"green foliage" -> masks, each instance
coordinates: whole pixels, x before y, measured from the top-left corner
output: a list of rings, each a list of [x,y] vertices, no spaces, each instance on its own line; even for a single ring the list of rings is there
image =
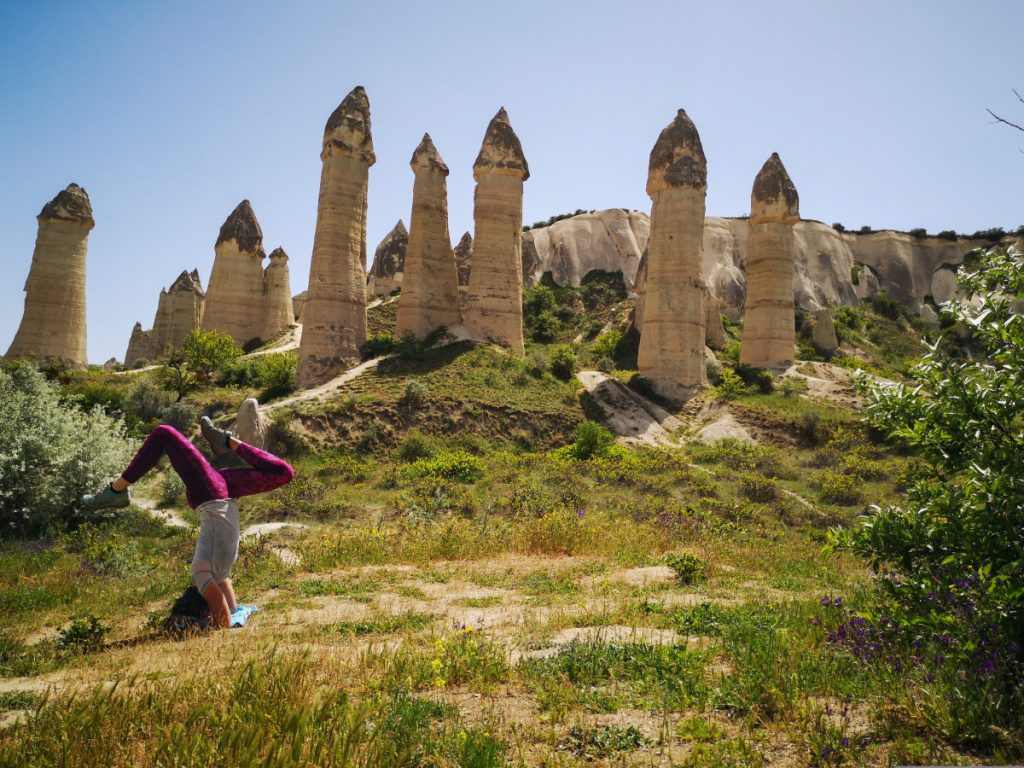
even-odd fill
[[[580,424],[577,429],[576,441],[568,447],[568,454],[574,458],[583,461],[604,455],[614,443],[614,436],[609,430],[599,423],[588,420]]]
[[[65,628],[59,630],[56,646],[60,650],[76,653],[91,653],[102,649],[104,644],[104,637],[111,631],[110,627],[103,624],[94,615],[89,615],[83,618],[76,618]]]
[[[578,368],[578,360],[575,353],[571,347],[567,345],[561,345],[555,349],[551,359],[551,371],[554,376],[564,381],[570,380]]]
[[[634,726],[622,727],[614,724],[590,729],[585,729],[575,725],[570,728],[568,734],[558,742],[558,749],[588,760],[613,756],[619,752],[639,749],[650,745],[652,741]]]
[[[774,387],[786,397],[793,397],[807,391],[808,387],[806,379],[790,376],[786,376],[780,378]]]
[[[531,319],[529,325],[531,338],[535,341],[541,343],[549,343],[554,341],[562,329],[562,325],[558,317],[549,311],[542,311]]]
[[[57,386],[49,382],[32,366],[19,366],[9,370],[0,369],[0,536],[37,534],[50,530],[59,530],[80,515],[76,510],[77,500],[83,493],[95,490],[124,467],[133,453],[122,422],[113,420],[98,407],[87,413],[61,402]]]
[[[143,378],[129,390],[126,403],[129,417],[137,424],[147,426],[158,419],[162,410],[171,402],[166,392],[158,387],[149,378]]]
[[[78,381],[71,381],[63,390],[62,397],[66,402],[76,404],[85,412],[91,411],[95,406],[99,406],[110,416],[114,418],[123,417],[127,409],[127,396],[123,388],[100,381],[86,379]]]
[[[722,367],[718,373],[719,383],[715,389],[716,395],[724,399],[732,399],[746,391],[746,387],[743,381],[731,367]]]
[[[480,459],[464,451],[450,451],[438,455],[432,458],[426,458],[415,461],[404,470],[405,475],[410,478],[441,478],[462,483],[472,483],[484,475],[484,468]]]
[[[594,342],[592,346],[592,354],[596,360],[605,358],[613,360],[618,355],[620,346],[622,345],[625,337],[621,331],[617,330],[610,330],[600,335]]]
[[[132,539],[125,538],[122,534],[107,527],[97,527],[90,524],[86,524],[63,537],[64,547],[67,551],[81,554],[83,558],[83,568],[108,577],[123,578],[142,569],[143,561],[137,545]]]
[[[952,230],[944,230],[939,232],[936,236],[939,239],[950,241],[955,241],[958,239],[958,235],[956,231]]]
[[[863,493],[862,482],[855,476],[825,468],[818,476],[817,481],[821,491],[821,496],[824,501],[844,506],[857,504],[863,501]]]
[[[407,383],[402,397],[400,403],[406,406],[417,406],[422,404],[426,399],[428,392],[427,386],[421,381],[417,379],[410,379]]]
[[[552,216],[545,220],[537,221],[528,226],[523,226],[523,232],[533,229],[547,227],[556,222],[576,216],[588,213],[594,213],[593,209],[589,211],[578,208],[575,212],[556,215]]]
[[[538,316],[544,312],[553,312],[558,304],[554,290],[549,286],[542,284],[525,289],[523,293],[523,307],[524,313],[528,318]]]
[[[943,653],[963,677],[962,697],[986,702],[984,721],[969,727],[960,722],[961,734],[988,743],[997,727],[1012,727],[1023,703],[1018,683],[1022,674],[1019,649],[1024,642],[1024,446],[1019,433],[1024,410],[1024,325],[1012,302],[1024,296],[1024,268],[1019,255],[996,249],[983,257],[978,271],[961,274],[958,279],[966,299],[939,308],[945,318],[972,330],[972,342],[982,354],[970,359],[955,357],[937,343],[912,371],[916,384],[878,384],[871,387],[867,418],[871,425],[921,453],[927,467],[907,493],[906,504],[872,508],[857,529],[833,534],[833,546],[844,546],[864,556],[872,565],[889,600],[889,608],[926,643],[945,640]]]
[[[779,497],[778,483],[773,479],[754,472],[743,473],[740,479],[740,489],[744,496],[750,500],[761,503],[777,501]]]
[[[833,229],[840,233],[845,232],[846,229],[844,225],[838,222],[836,222],[831,225]]]
[[[915,228],[910,230],[908,234],[916,239],[921,239],[926,238],[928,234],[926,228]]]
[[[399,351],[400,347],[400,342],[391,331],[383,331],[368,338],[363,347],[363,355],[364,359],[369,359],[381,357],[393,354]]]
[[[689,586],[700,580],[706,575],[707,569],[705,562],[693,555],[688,553],[672,554],[667,556],[665,561],[675,574],[676,580],[681,586]]]
[[[399,446],[398,451],[398,455],[401,460],[407,462],[428,458],[434,454],[434,447],[431,439],[417,430],[414,430],[407,434]]]
[[[239,359],[227,364],[220,378],[222,384],[245,387],[253,386],[261,389],[259,400],[263,401],[286,395],[295,390],[296,385],[297,353],[293,351],[274,353],[267,353]]]
[[[869,304],[876,313],[891,320],[897,320],[906,312],[886,291],[880,291],[869,298]]]
[[[180,401],[165,406],[160,412],[160,422],[173,427],[182,433],[187,435],[193,429],[197,422],[197,414],[195,408],[186,402]]]
[[[192,330],[182,343],[182,350],[187,364],[201,382],[209,381],[213,374],[224,369],[243,354],[242,350],[230,335],[214,331]]]

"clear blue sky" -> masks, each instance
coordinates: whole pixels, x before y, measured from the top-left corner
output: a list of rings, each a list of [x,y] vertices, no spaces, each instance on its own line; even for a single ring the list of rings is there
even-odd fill
[[[671,1],[362,2],[0,2],[0,216],[4,278],[0,288],[0,354],[18,328],[40,207],[72,180],[88,189],[97,224],[90,237],[88,269],[89,361],[123,356],[134,321],[152,324],[158,292],[184,269],[198,268],[206,285],[219,226],[240,200],[250,198],[264,231],[267,252],[281,244],[290,255],[293,291],[305,289],[315,221],[322,131],[328,116],[353,85],[365,85],[371,105],[377,163],[370,171],[368,235],[370,253],[399,217],[408,221],[413,177],[407,163],[423,132],[428,130],[449,167],[449,212],[453,240],[472,227],[472,165],[489,118],[504,104],[533,172],[525,188],[524,219],[527,223],[566,211],[620,206],[649,210],[645,189],[647,159],[657,135],[682,106],[701,132],[709,166],[708,215],[745,214],[754,176],[770,153],[778,150],[799,190],[803,216],[853,226],[971,230],[1024,225],[1024,134],[993,124],[984,108],[1024,121],[1011,88],[1024,89],[1024,59],[1019,44],[1024,2],[938,1],[675,2]]]

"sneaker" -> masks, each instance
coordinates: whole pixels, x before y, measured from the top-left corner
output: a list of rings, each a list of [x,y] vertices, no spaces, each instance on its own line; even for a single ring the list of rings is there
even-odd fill
[[[209,417],[203,416],[200,421],[201,432],[209,444],[215,456],[219,457],[230,451],[229,440],[232,436],[230,432],[221,429],[215,426]]]
[[[86,508],[92,510],[97,510],[111,508],[121,508],[129,506],[131,502],[130,489],[120,492],[115,492],[109,484],[99,492],[94,494],[87,494],[81,497],[81,504]]]

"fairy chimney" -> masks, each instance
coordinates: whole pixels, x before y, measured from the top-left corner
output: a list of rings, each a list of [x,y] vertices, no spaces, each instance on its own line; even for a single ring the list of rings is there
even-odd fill
[[[708,292],[704,298],[705,324],[705,345],[714,350],[721,350],[727,342],[727,338],[721,316],[721,308],[719,300]]]
[[[468,286],[471,269],[473,245],[472,235],[466,231],[454,249],[458,280],[459,292],[459,305],[460,313],[465,316],[466,299],[468,292]]]
[[[241,345],[260,337],[263,331],[263,260],[265,256],[262,243],[262,232],[249,200],[243,200],[228,217],[221,228],[215,246],[215,258],[210,278],[201,328],[228,334]]]
[[[7,358],[23,358],[54,362],[81,368],[87,365],[86,332],[86,304],[85,285],[88,236],[94,225],[90,200],[85,190],[73,182],[44,206],[37,217],[38,231],[30,269],[24,288],[25,300],[21,323],[7,353]]]
[[[368,276],[367,291],[372,295],[380,297],[388,296],[402,285],[409,239],[409,234],[403,222],[400,218],[393,228],[383,239],[376,248],[373,263]]]
[[[301,387],[307,388],[326,382],[344,369],[346,361],[357,357],[366,339],[366,214],[369,167],[375,163],[368,98],[362,86],[357,86],[341,103],[327,121],[323,137],[322,170],[316,227],[307,295],[303,308],[304,327],[299,349],[297,380]]]
[[[650,155],[647,191],[652,200],[642,327],[638,353],[638,373],[658,395],[675,402],[684,401],[706,384],[704,348],[704,286],[701,264],[707,174],[705,158],[697,128],[681,108],[675,118],[661,133]]]
[[[479,154],[474,164],[474,177],[477,183],[474,201],[474,219],[473,262],[466,299],[464,325],[474,335],[509,347],[522,355],[524,348],[522,321],[522,267],[521,260],[523,183],[529,176],[528,166],[519,141],[510,124],[506,111],[503,107],[490,122]]]
[[[458,276],[448,225],[447,192],[446,179],[449,171],[433,144],[429,134],[425,134],[411,158],[411,167],[415,175],[410,232],[403,279],[403,288],[397,312],[396,332],[399,338],[410,332],[421,338],[440,328],[453,328],[460,324]]]
[[[264,322],[261,338],[269,341],[294,324],[294,311],[289,277],[288,256],[282,247],[278,247],[269,255],[269,262],[263,274],[263,304]]]
[[[777,153],[773,153],[757,175],[752,189],[747,259],[747,284],[744,314],[744,331],[739,362],[754,367],[782,371],[793,362],[795,350],[794,268],[794,224],[799,221],[799,200],[797,192]]]
[[[127,368],[132,368],[141,360],[147,360],[153,358],[152,343],[152,331],[143,330],[141,322],[136,322],[133,328],[125,356],[124,363]]]

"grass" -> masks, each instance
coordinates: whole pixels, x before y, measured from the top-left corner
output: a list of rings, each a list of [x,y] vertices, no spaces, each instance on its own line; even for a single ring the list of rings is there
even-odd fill
[[[458,344],[386,361],[323,405],[304,404],[291,415],[298,478],[286,488],[241,502],[244,523],[286,519],[308,527],[245,542],[234,575],[238,594],[262,608],[245,630],[172,640],[152,630],[188,579],[194,532],[164,528],[138,509],[52,541],[0,543],[0,711],[26,713],[0,731],[0,765],[258,764],[413,765],[759,765],[779,761],[813,765],[1018,761],[1024,748],[1008,740],[1002,751],[978,755],[947,738],[952,709],[928,705],[951,691],[911,670],[913,662],[864,664],[828,640],[843,611],[868,614],[876,608],[868,570],[852,557],[823,555],[825,527],[851,524],[865,504],[894,500],[909,458],[870,439],[851,409],[824,401],[781,394],[740,394],[728,404],[738,420],[757,429],[762,446],[734,442],[666,448],[612,449],[583,461],[556,450],[571,443],[584,416],[578,385],[557,380],[546,371],[552,346],[531,343],[523,360],[495,347]],[[215,387],[189,397],[196,405],[227,414],[242,391]],[[892,320],[899,344],[872,359],[879,368],[898,369],[907,330]],[[286,566],[269,545],[282,539],[301,560]],[[370,312],[382,330],[395,308],[390,304]],[[155,477],[145,495],[162,493]],[[115,388],[129,377],[104,377]]]

